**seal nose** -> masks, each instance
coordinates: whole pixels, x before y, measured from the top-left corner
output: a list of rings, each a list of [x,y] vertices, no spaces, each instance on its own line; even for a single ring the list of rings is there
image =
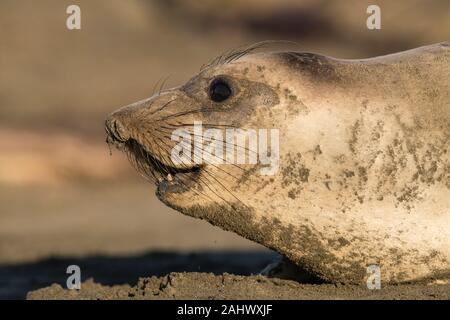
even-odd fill
[[[116,118],[112,115],[110,115],[105,121],[105,128],[108,135],[110,137],[117,141],[122,142],[126,142],[129,138],[126,128],[122,123],[121,121]]]

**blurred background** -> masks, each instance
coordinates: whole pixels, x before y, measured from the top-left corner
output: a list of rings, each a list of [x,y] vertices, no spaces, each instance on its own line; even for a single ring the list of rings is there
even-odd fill
[[[261,40],[294,40],[305,50],[343,58],[364,58],[408,49],[423,45],[450,40],[450,0],[367,1],[363,0],[281,0],[214,1],[210,0],[91,0],[87,1],[43,0],[0,0],[0,298],[23,298],[27,291],[56,282],[65,283],[67,265],[79,264],[83,280],[90,277],[104,284],[135,283],[139,276],[161,275],[173,271],[231,272],[238,274],[255,273],[273,259],[274,254],[258,245],[197,220],[186,217],[166,207],[155,198],[153,186],[145,182],[131,168],[123,154],[113,150],[112,157],[106,144],[103,122],[106,115],[119,107],[150,96],[156,84],[167,77],[166,87],[180,85],[198,72],[200,66],[224,51]],[[69,31],[66,27],[66,9],[71,3],[81,7],[81,30]],[[381,7],[381,30],[367,30],[367,6],[375,3]]]

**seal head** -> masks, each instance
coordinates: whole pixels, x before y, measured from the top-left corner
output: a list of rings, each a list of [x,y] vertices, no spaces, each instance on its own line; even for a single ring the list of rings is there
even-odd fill
[[[125,151],[139,172],[157,184],[156,196],[167,205],[187,215],[202,219],[264,245],[280,253],[305,270],[325,281],[348,283],[364,283],[370,275],[368,266],[379,266],[383,283],[395,283],[447,277],[450,272],[450,159],[448,142],[450,137],[450,49],[446,42],[386,56],[360,60],[342,60],[311,53],[286,51],[254,53],[249,50],[237,51],[215,60],[182,86],[161,92],[147,99],[122,108],[108,116],[106,122],[107,140]],[[243,131],[247,136],[244,145],[225,135],[231,129]],[[245,161],[238,161],[239,149],[245,150]],[[257,148],[250,143],[256,134]],[[256,151],[256,161],[248,161]],[[203,131],[195,131],[199,122]],[[224,161],[229,155],[234,161]]]

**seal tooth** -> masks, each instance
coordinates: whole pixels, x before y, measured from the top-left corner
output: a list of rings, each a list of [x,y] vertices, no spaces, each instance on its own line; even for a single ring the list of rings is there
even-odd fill
[[[167,176],[167,180],[170,182],[174,181],[173,180],[173,178],[171,174],[169,173]]]

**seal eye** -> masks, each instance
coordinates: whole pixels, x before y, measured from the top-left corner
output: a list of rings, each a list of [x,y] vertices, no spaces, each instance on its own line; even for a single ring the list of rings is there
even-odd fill
[[[227,99],[231,96],[232,92],[232,91],[229,85],[222,79],[215,79],[211,84],[209,90],[209,95],[211,99],[215,102],[221,102]]]

